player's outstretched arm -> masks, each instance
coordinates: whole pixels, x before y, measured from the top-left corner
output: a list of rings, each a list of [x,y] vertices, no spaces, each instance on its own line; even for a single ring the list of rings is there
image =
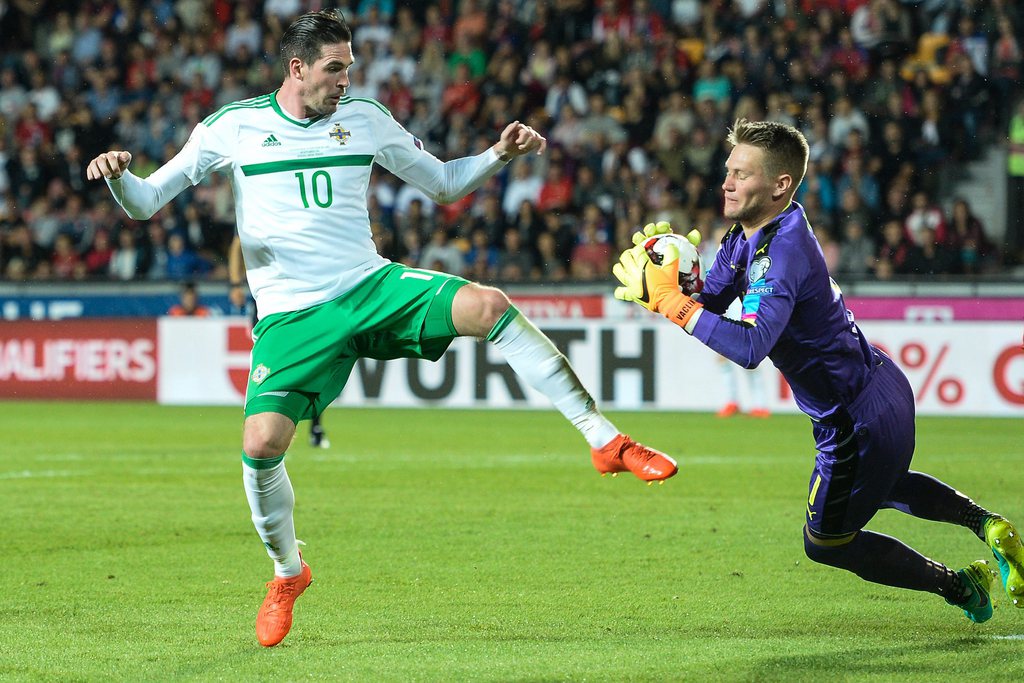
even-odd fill
[[[130,217],[137,220],[147,220],[185,188],[192,184],[185,172],[185,165],[176,157],[152,174],[149,178],[141,179],[133,175],[128,169],[132,156],[129,152],[121,150],[112,150],[99,155],[90,162],[85,173],[88,180],[105,180],[114,198]]]
[[[506,126],[501,135],[499,140],[493,147],[494,151],[502,161],[508,161],[513,158],[533,152],[539,155],[545,151],[547,143],[546,139],[531,127],[516,120]]]
[[[503,168],[512,158],[533,152],[539,154],[546,150],[546,139],[531,127],[516,121],[507,125],[500,135],[499,141],[481,153],[442,162],[422,148],[421,144],[392,118],[371,110],[368,115],[377,117],[378,134],[381,140],[377,162],[403,180],[417,187],[435,202],[445,204],[457,201],[476,189]]]
[[[98,180],[102,178],[119,179],[127,168],[131,161],[132,155],[126,151],[109,151],[94,158],[88,165],[86,174],[88,180]]]

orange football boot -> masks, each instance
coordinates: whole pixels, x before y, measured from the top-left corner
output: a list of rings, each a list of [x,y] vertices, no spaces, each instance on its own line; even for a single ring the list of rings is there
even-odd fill
[[[261,646],[270,647],[281,642],[289,632],[292,624],[294,602],[312,582],[311,568],[302,560],[300,574],[293,577],[276,577],[266,584],[268,592],[256,618],[256,633]]]
[[[642,480],[650,482],[664,480],[673,476],[678,470],[676,462],[667,455],[638,443],[624,434],[620,434],[603,448],[591,448],[593,466],[603,475],[610,473],[614,476],[619,472],[629,471]]]
[[[770,417],[771,414],[769,410],[765,408],[754,408],[748,412],[750,417],[763,419]]]
[[[716,413],[716,416],[720,418],[725,418],[734,416],[739,413],[739,407],[737,403],[733,402],[729,402]]]

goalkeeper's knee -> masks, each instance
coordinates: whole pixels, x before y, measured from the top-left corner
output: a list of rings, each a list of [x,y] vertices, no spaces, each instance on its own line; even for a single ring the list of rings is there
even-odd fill
[[[852,542],[856,537],[858,532],[854,532],[846,536],[834,539],[827,539],[816,536],[805,525],[804,530],[804,547],[806,556],[813,561],[827,565],[847,569],[853,569],[858,563],[857,553],[853,546]]]

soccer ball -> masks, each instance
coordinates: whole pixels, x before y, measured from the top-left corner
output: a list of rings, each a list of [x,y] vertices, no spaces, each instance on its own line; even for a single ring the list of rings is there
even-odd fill
[[[654,265],[661,265],[665,248],[670,243],[675,244],[679,252],[679,285],[682,292],[688,295],[699,293],[703,289],[704,281],[702,277],[701,261],[697,250],[684,236],[673,233],[669,233],[648,238],[644,243],[644,248]]]

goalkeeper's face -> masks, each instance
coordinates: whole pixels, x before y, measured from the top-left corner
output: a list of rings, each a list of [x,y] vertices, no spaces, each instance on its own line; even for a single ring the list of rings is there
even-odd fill
[[[307,115],[329,115],[336,110],[339,100],[343,97],[350,83],[349,70],[354,62],[351,43],[343,42],[335,44],[326,45],[322,48],[320,56],[312,65],[303,64],[301,70],[302,77],[301,92]]]
[[[723,215],[728,219],[741,224],[746,229],[758,228],[773,218],[778,212],[776,193],[776,179],[769,178],[765,171],[764,150],[758,147],[741,143],[734,147],[726,163],[726,175],[722,185],[724,196]]]

